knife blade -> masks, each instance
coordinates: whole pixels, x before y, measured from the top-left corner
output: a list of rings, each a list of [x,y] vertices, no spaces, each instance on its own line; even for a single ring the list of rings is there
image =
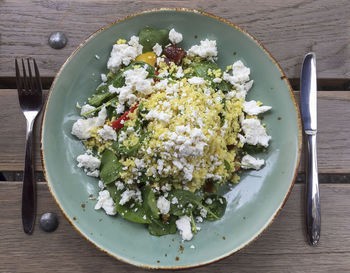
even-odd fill
[[[315,53],[311,52],[306,54],[302,65],[301,78],[301,108],[304,130],[307,144],[306,177],[306,220],[307,238],[310,245],[315,246],[318,244],[320,238],[321,222],[321,216],[320,201],[318,176],[317,159],[316,134],[317,134],[317,85],[316,62],[316,58]]]

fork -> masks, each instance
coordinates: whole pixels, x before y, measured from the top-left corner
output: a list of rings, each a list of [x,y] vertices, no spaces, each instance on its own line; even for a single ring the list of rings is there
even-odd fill
[[[38,68],[35,59],[31,59],[27,58],[28,73],[28,77],[26,73],[25,63],[22,58],[22,63],[23,77],[21,77],[20,71],[17,59],[15,59],[16,75],[16,81],[18,92],[19,103],[22,111],[26,119],[26,135],[25,156],[25,160],[22,195],[22,221],[24,232],[30,235],[33,231],[36,212],[36,188],[34,174],[34,170],[32,154],[32,145],[33,147],[32,135],[33,127],[36,119],[42,107],[43,102],[42,97],[42,87]],[[30,60],[32,60],[34,68],[34,78],[32,75]]]

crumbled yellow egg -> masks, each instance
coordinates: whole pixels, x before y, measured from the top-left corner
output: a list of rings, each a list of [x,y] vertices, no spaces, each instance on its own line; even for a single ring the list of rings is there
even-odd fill
[[[126,44],[127,41],[124,39],[118,39],[116,42],[116,44]]]

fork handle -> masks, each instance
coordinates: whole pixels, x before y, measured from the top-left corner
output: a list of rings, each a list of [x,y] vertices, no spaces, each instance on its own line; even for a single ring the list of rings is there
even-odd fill
[[[22,221],[24,232],[28,234],[32,233],[34,228],[36,207],[36,187],[35,183],[32,153],[32,149],[33,143],[32,138],[34,119],[32,120],[27,120],[26,144],[25,147],[25,163],[23,180],[22,201]]]

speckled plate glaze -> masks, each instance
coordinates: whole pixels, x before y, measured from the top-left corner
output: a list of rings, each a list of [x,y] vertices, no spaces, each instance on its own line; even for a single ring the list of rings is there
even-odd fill
[[[105,27],[93,34],[74,51],[59,71],[52,86],[44,113],[41,139],[43,164],[49,188],[54,198],[64,214],[78,232],[101,250],[120,260],[138,266],[149,268],[185,268],[203,265],[216,261],[240,250],[259,236],[277,216],[292,189],[300,157],[301,143],[300,117],[290,85],[284,74],[275,60],[257,40],[234,24],[212,15],[194,10],[180,9],[156,9],[130,16]],[[179,234],[160,237],[151,236],[143,225],[131,223],[119,217],[109,217],[102,210],[94,211],[95,201],[88,198],[98,194],[97,179],[86,176],[76,165],[76,157],[83,152],[83,145],[70,133],[73,122],[78,118],[77,101],[82,105],[100,83],[100,74],[106,72],[106,64],[113,44],[119,38],[129,39],[132,35],[136,35],[146,25],[158,28],[174,28],[183,34],[185,40],[179,45],[185,49],[205,38],[216,39],[218,48],[218,64],[223,68],[240,59],[251,69],[251,78],[255,81],[254,86],[248,95],[248,99],[261,100],[265,104],[274,107],[264,117],[268,133],[273,137],[267,153],[259,155],[266,160],[266,166],[261,171],[250,171],[243,174],[241,182],[225,194],[228,201],[228,208],[224,217],[219,221],[200,224],[201,230],[190,242],[182,242]]]

